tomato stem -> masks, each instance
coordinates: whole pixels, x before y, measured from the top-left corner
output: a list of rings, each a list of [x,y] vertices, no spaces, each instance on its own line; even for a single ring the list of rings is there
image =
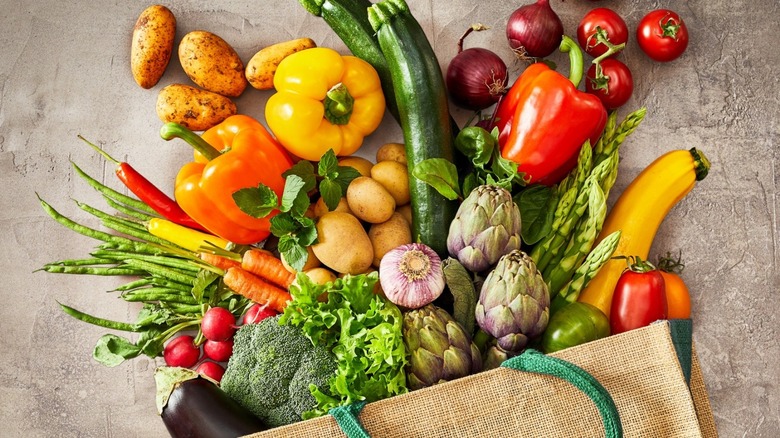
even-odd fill
[[[673,38],[676,42],[678,39],[678,32],[682,24],[682,23],[677,21],[670,13],[665,16],[659,22],[659,26],[662,30],[662,32],[659,36],[663,38],[668,37]]]

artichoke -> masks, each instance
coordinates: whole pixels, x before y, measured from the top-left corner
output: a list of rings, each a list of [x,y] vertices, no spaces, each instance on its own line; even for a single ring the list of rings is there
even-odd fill
[[[495,269],[489,273],[482,286],[475,311],[476,320],[480,328],[496,338],[498,347],[511,354],[519,353],[527,345],[528,341],[542,334],[548,324],[550,299],[548,288],[533,260],[521,250],[514,250],[500,259]]]
[[[497,262],[501,256],[521,247],[521,218],[519,209],[513,200],[510,191],[494,185],[483,185],[475,188],[461,204],[450,226],[447,241],[447,247],[450,255],[472,272],[482,272]]]
[[[429,304],[421,308],[409,311],[404,315],[403,326],[403,336],[410,358],[407,368],[407,385],[412,390],[418,389],[469,375],[481,371],[482,363],[480,352],[467,332],[443,309]]]

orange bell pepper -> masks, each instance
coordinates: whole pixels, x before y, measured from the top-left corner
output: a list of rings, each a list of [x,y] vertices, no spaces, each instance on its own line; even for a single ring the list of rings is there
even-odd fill
[[[250,244],[262,241],[270,235],[270,220],[278,211],[274,211],[266,217],[256,218],[242,211],[231,196],[240,189],[256,187],[261,183],[269,187],[281,198],[285,182],[282,174],[294,164],[290,155],[258,121],[246,115],[234,115],[208,130],[200,137],[182,126],[174,123],[164,124],[160,135],[167,140],[176,137],[184,139],[195,149],[195,159],[181,168],[175,180],[175,198],[183,210],[212,233],[235,244]]]

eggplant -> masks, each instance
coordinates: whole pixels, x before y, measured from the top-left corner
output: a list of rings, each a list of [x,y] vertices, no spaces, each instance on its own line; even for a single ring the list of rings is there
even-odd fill
[[[260,420],[232,399],[212,381],[199,375],[192,370],[169,367],[160,367],[155,374],[158,388],[158,410],[166,427],[172,438],[234,438],[269,429]]]

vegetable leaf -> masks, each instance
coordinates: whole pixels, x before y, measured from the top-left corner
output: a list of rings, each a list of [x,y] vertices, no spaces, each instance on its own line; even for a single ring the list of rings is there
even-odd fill
[[[219,275],[213,272],[209,271],[205,269],[200,269],[197,274],[193,283],[192,292],[192,296],[199,302],[203,302],[203,297],[205,290],[219,278]]]
[[[469,126],[460,131],[456,137],[455,142],[455,147],[465,155],[477,167],[481,168],[489,162],[492,156],[497,143],[496,139],[486,129],[476,126]]]
[[[284,259],[291,267],[297,271],[301,271],[303,268],[308,258],[308,253],[305,247],[299,241],[296,235],[285,235],[279,238],[278,250],[283,255]]]
[[[333,181],[329,179],[323,179],[320,184],[320,192],[324,202],[330,211],[332,211],[336,209],[342,196],[342,187],[338,183]]]
[[[120,364],[125,360],[137,357],[141,353],[141,349],[128,340],[124,338],[111,334],[106,334],[99,339],[93,351],[93,358],[98,362],[108,367],[114,367]]]
[[[465,267],[456,259],[450,257],[442,261],[442,267],[448,289],[453,296],[453,317],[470,335],[474,333],[475,325],[475,311],[477,299],[477,292],[471,277]]]
[[[435,188],[441,195],[450,200],[454,200],[459,198],[460,192],[457,169],[453,163],[448,160],[441,158],[430,158],[420,162],[414,166],[412,173],[415,177]]]
[[[309,161],[305,160],[301,160],[282,174],[286,178],[292,175],[296,175],[302,179],[305,183],[302,191],[308,192],[315,188],[316,184],[316,177],[313,164]]]
[[[521,215],[521,223],[523,224],[521,234],[523,240],[527,245],[532,245],[538,242],[548,235],[552,230],[552,225],[558,200],[555,192],[552,188],[541,185],[535,185],[525,189],[515,196],[515,201],[518,205]]]
[[[298,230],[299,224],[289,213],[284,213],[275,215],[270,221],[270,230],[273,235],[280,237],[286,234],[293,233]]]
[[[346,193],[347,189],[352,180],[362,175],[355,168],[348,166],[338,166],[337,170],[337,174],[333,180],[334,182],[338,183],[342,190],[342,193]]]
[[[289,175],[286,179],[280,207],[279,207],[282,212],[288,212],[292,210],[296,213],[302,215],[308,207],[309,203],[308,197],[303,189],[307,183],[298,175]]]
[[[318,174],[323,177],[326,177],[337,170],[338,166],[338,160],[333,150],[334,149],[329,149],[320,159],[318,166]]]
[[[233,193],[232,197],[239,209],[250,216],[257,218],[261,218],[267,216],[270,212],[278,207],[278,197],[274,191],[264,184],[260,183],[257,187],[245,188],[239,190]]]

